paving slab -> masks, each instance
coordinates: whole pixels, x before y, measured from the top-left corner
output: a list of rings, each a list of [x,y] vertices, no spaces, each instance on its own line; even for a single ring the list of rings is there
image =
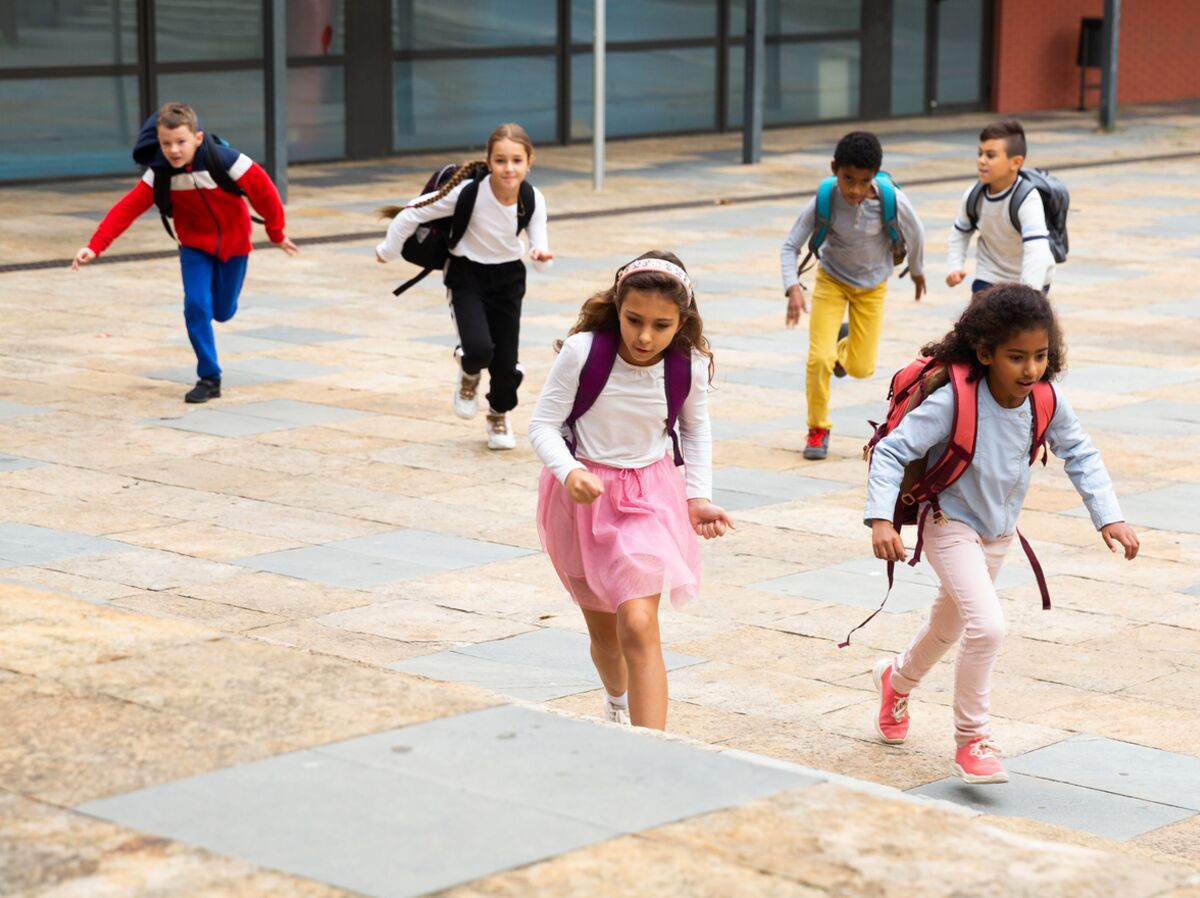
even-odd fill
[[[204,409],[175,418],[157,418],[145,419],[140,423],[215,436],[230,437],[243,437],[289,429],[296,425],[287,422],[216,409]]]
[[[1200,505],[1200,483],[1182,483],[1173,486],[1119,497],[1122,510],[1130,523],[1162,530],[1190,533],[1200,533],[1200,514],[1196,513]],[[1088,517],[1088,512],[1083,508],[1075,508],[1063,513],[1073,517]]]
[[[1126,394],[1167,386],[1172,386],[1200,381],[1200,370],[1187,370],[1111,364],[1099,364],[1066,369],[1061,382],[1069,389],[1084,389],[1107,393]]]
[[[357,335],[291,325],[272,325],[240,332],[241,336],[256,338],[269,341],[309,345],[351,339],[355,339]]]
[[[0,523],[0,566],[39,565],[75,556],[100,554],[111,550],[128,548],[126,544],[101,537],[20,523]]]
[[[339,366],[318,364],[278,358],[242,358],[222,365],[222,386],[249,386],[311,378],[339,373],[346,370]],[[140,372],[140,376],[186,384],[193,384],[197,378],[194,367],[177,367]],[[221,344],[218,336],[218,350]]]
[[[328,547],[343,552],[393,560],[440,570],[449,570],[536,554],[532,550],[437,532],[414,529],[402,529],[330,543]]]
[[[0,473],[33,468],[45,466],[45,462],[5,453],[0,453]]]
[[[1110,409],[1079,411],[1080,421],[1089,432],[1096,430],[1137,435],[1150,435],[1170,438],[1200,434],[1200,404],[1195,403],[1156,399]]]
[[[0,420],[10,418],[30,415],[41,414],[53,411],[50,407],[36,406],[4,400],[0,400]]]
[[[286,399],[274,399],[247,403],[223,405],[221,409],[224,413],[277,421],[296,427],[331,424],[372,416],[372,413],[316,403]]]
[[[714,502],[729,510],[735,510],[758,507],[797,498],[803,498],[830,493],[846,489],[846,484],[795,474],[770,471],[748,467],[733,466],[717,469],[714,480],[721,485],[714,489]]]
[[[272,572],[300,579],[353,589],[362,589],[387,583],[426,576],[437,572],[440,568],[395,559],[340,550],[330,545],[323,545],[251,556],[235,560],[231,563],[256,570]]]
[[[953,802],[983,813],[1007,817],[1022,817],[1092,833],[1113,839],[1124,840],[1192,816],[1193,810],[1011,772],[1009,784],[978,786],[967,785],[955,776],[909,790],[913,794]]]

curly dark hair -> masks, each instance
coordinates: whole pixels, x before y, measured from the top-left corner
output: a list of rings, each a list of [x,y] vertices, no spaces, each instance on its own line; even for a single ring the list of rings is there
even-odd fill
[[[632,274],[617,286],[624,265],[615,272],[613,285],[586,300],[569,335],[584,332],[608,330],[619,330],[618,312],[625,295],[631,289],[656,292],[674,302],[679,312],[680,324],[673,344],[674,348],[689,352],[693,349],[708,359],[708,377],[711,384],[715,369],[711,347],[703,332],[703,322],[699,314],[693,291],[691,295],[678,280],[662,272],[642,271]],[[670,251],[650,250],[636,259],[655,258],[670,262],[687,271],[682,261]],[[556,351],[562,350],[563,340],[557,340],[554,345]]]
[[[862,131],[855,131],[847,134],[841,138],[835,149],[833,160],[835,167],[855,167],[878,172],[882,165],[883,153],[879,139],[874,133]]]
[[[1001,283],[975,294],[950,332],[940,340],[922,347],[921,354],[945,363],[963,363],[971,367],[970,380],[977,381],[986,377],[987,369],[978,359],[977,352],[981,349],[991,352],[1017,334],[1027,330],[1044,329],[1048,337],[1048,360],[1042,380],[1052,381],[1066,368],[1066,359],[1061,330],[1047,296],[1041,291],[1023,284]]]

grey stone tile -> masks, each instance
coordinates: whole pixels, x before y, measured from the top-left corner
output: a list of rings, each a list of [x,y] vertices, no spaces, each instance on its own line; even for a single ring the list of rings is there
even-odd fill
[[[846,484],[798,475],[739,467],[718,468],[714,473],[714,501],[727,509],[736,510],[763,506],[793,499],[825,494],[847,488]]]
[[[303,379],[323,376],[342,372],[346,369],[339,366],[332,366],[285,359],[269,358],[259,358],[257,359],[242,359],[229,366],[230,370],[240,373],[247,373],[267,378],[273,381],[281,381]]]
[[[44,466],[45,463],[37,460],[3,453],[0,453],[0,473],[39,467]]]
[[[19,523],[2,523],[0,527],[0,566],[38,565],[73,556],[97,554],[120,548],[128,548],[125,544],[101,537]]]
[[[1142,310],[1150,313],[1174,316],[1200,317],[1200,298],[1195,299],[1187,299],[1174,302],[1156,304],[1143,307]]]
[[[833,407],[830,411],[830,421],[833,433],[837,435],[869,439],[874,431],[869,421],[881,422],[886,418],[887,404],[882,397],[886,396],[886,387],[882,387],[879,401],[841,408]],[[864,462],[863,477],[865,481],[866,467]]]
[[[451,786],[515,806],[523,806],[623,832],[631,832],[764,797],[785,789],[813,784],[818,780],[793,772],[754,764],[624,729],[563,718],[526,708],[503,706],[325,746],[318,751],[349,761],[393,771],[420,780]]]
[[[702,314],[705,321],[736,322],[757,319],[770,315],[780,315],[782,304],[774,301],[766,301],[760,298],[747,296],[743,294],[733,298],[707,299],[703,305]]]
[[[0,400],[0,420],[8,418],[38,414],[54,411],[46,407],[35,406],[4,400]]]
[[[1090,735],[1080,735],[1014,758],[1007,765],[1010,771],[1200,812],[1200,758],[1160,750]]]
[[[721,377],[728,382],[792,391],[799,400],[804,396],[805,380],[805,372],[803,366],[798,365],[793,369],[757,368],[748,368],[736,370],[726,370]]]
[[[275,399],[235,405],[231,404],[224,405],[221,410],[226,413],[281,422],[296,427],[328,424],[372,416],[372,413],[326,405],[295,400]]]
[[[1196,583],[1198,584],[1179,590],[1182,592],[1193,595],[1200,595],[1200,583]]]
[[[1148,434],[1165,437],[1183,436],[1200,432],[1200,404],[1162,400],[1148,400],[1144,402],[1110,409],[1081,411],[1078,416],[1087,430],[1100,430],[1119,433]]]
[[[543,628],[505,639],[489,641],[455,649],[457,653],[502,663],[531,665],[542,669],[567,672],[577,677],[590,679],[599,686],[589,652],[590,640],[585,634],[551,628]],[[701,663],[705,660],[664,649],[663,656],[667,670],[673,670]]]
[[[1120,504],[1127,520],[1132,524],[1164,530],[1171,530],[1190,533],[1200,533],[1200,516],[1196,511],[1200,506],[1200,484],[1190,483],[1181,483],[1148,492],[1120,497]],[[1087,509],[1080,507],[1064,513],[1074,517],[1087,517]]]
[[[448,651],[401,661],[387,666],[397,671],[438,680],[473,685],[511,698],[532,702],[541,702],[594,690],[601,685],[593,670],[590,678],[575,675],[569,671],[525,664],[494,661],[455,651]]]
[[[294,549],[237,559],[233,563],[257,570],[267,571],[301,579],[354,589],[359,589],[397,581],[417,578],[435,573],[440,569],[427,565],[339,550],[329,545]]]
[[[1062,380],[1068,388],[1083,389],[1122,394],[1192,382],[1200,380],[1200,371],[1174,370],[1166,368],[1153,368],[1107,364],[1068,369]]]
[[[222,386],[226,388],[230,387],[251,386],[273,382],[278,379],[262,374],[258,374],[229,367],[225,367],[222,373]],[[194,367],[174,367],[176,368],[160,369],[139,372],[140,376],[158,380],[163,380],[190,386],[198,379]]]
[[[970,786],[955,776],[910,790],[915,794],[953,802],[987,814],[1028,818],[1080,830],[1115,839],[1127,839],[1191,816],[1194,811],[1011,772],[1009,784],[1004,785]]]
[[[78,810],[91,815],[266,866],[379,898],[410,898],[582,847],[618,835],[615,830],[555,813],[412,776],[378,763],[365,764],[327,752],[301,751],[85,804]],[[392,743],[402,742],[404,729],[389,735]]]
[[[795,331],[781,329],[777,331],[767,331],[750,335],[720,336],[711,338],[716,351],[726,348],[749,352],[773,353],[794,358],[801,368],[807,356],[808,346],[807,338]]]
[[[750,584],[751,588],[871,609],[877,608],[887,593],[886,563],[874,558],[862,558],[823,568]],[[937,576],[924,559],[914,568],[906,563],[894,565],[894,587],[884,607],[884,612],[899,613],[930,607],[936,597],[938,586]],[[1008,563],[1002,568],[996,584],[999,590],[1033,581],[1033,575],[1026,565]]]
[[[218,436],[233,437],[247,436],[288,429],[295,425],[284,422],[214,409],[204,409],[176,418],[162,418],[144,419],[141,423],[181,430]]]
[[[397,561],[433,569],[450,570],[533,554],[532,550],[434,532],[414,529],[401,529],[382,533],[330,543],[328,547],[342,552]]]
[[[263,340],[308,345],[350,339],[354,339],[356,335],[288,325],[272,325],[239,333],[243,336],[258,338]]]
[[[754,420],[756,421],[737,421],[721,418],[714,419],[711,424],[713,439],[717,441],[739,439],[756,436],[781,430],[804,428],[804,420],[803,416],[790,416],[781,418]]]
[[[333,304],[334,300],[260,293],[242,294],[239,303],[239,313],[253,313],[256,309],[290,311],[311,308],[323,305]]]

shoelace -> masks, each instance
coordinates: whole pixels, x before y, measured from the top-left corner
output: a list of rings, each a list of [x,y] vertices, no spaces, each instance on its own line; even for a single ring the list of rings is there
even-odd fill
[[[817,429],[810,430],[807,439],[807,447],[816,448],[822,445],[826,431]]]
[[[998,745],[990,739],[985,739],[975,742],[970,749],[970,753],[974,756],[980,759],[993,758],[1000,753],[1000,749]]]
[[[902,722],[907,716],[908,704],[909,696],[897,694],[894,699],[891,713],[894,721],[898,723]]]

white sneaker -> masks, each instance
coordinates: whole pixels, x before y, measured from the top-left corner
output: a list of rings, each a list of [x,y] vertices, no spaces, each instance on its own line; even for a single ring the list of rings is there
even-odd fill
[[[604,702],[605,717],[608,721],[616,723],[623,726],[630,726],[631,724],[627,706],[620,706],[614,704],[605,697]]]
[[[486,416],[485,430],[488,448],[492,450],[510,450],[516,448],[516,440],[510,426],[507,413],[496,413],[490,410]]]
[[[481,372],[471,376],[460,369],[453,397],[453,408],[456,415],[464,419],[470,419],[476,416],[479,406],[477,393],[481,380]]]

